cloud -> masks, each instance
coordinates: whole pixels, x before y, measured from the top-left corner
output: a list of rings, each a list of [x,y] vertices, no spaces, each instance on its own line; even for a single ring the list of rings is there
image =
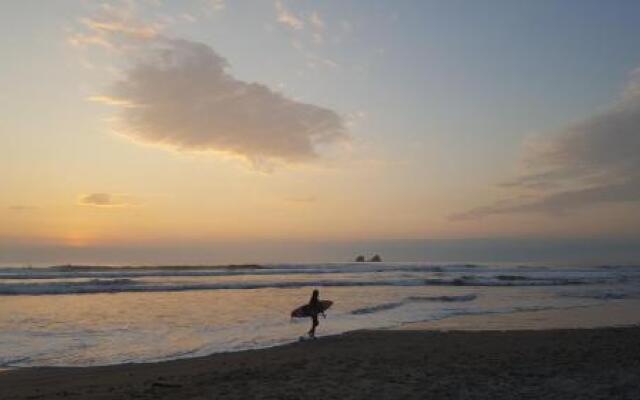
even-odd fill
[[[320,31],[324,30],[325,26],[325,24],[323,20],[317,11],[313,11],[310,16],[309,20],[311,24],[316,30]]]
[[[74,32],[68,37],[68,42],[75,46],[96,45],[115,50],[121,50],[124,48],[130,47],[138,42],[156,38],[160,33],[163,27],[160,23],[147,23],[137,18],[134,3],[129,2],[125,2],[114,5],[106,3],[100,5],[99,10],[94,16],[83,18],[80,21],[84,28],[83,30]]]
[[[91,96],[87,97],[87,100],[104,104],[108,105],[115,106],[130,108],[139,107],[139,105],[130,102],[126,100],[121,99],[112,97],[107,95],[100,95],[98,96]]]
[[[197,18],[191,14],[189,13],[182,13],[180,16],[183,20],[189,23],[193,23],[197,22]]]
[[[313,10],[308,14],[303,14],[297,15],[285,7],[284,3],[280,0],[276,0],[274,4],[276,8],[278,22],[291,29],[289,33],[291,46],[306,59],[306,66],[310,69],[316,69],[320,67],[332,70],[337,70],[341,65],[326,56],[320,55],[309,49],[308,43],[312,43],[318,46],[325,44],[325,32],[327,24],[317,11]],[[308,24],[304,23],[308,20]]]
[[[121,7],[102,5],[94,15],[80,20],[83,29],[72,33],[70,40],[83,45],[94,45],[116,50],[121,57],[114,60],[129,66],[118,70],[118,79],[104,91],[86,99],[118,108],[117,117],[112,119],[116,131],[140,143],[156,145],[180,151],[212,152],[241,158],[248,161],[255,168],[267,170],[278,164],[289,164],[309,162],[319,158],[322,147],[348,139],[346,123],[341,115],[331,109],[291,99],[261,83],[238,80],[230,74],[228,61],[206,44],[188,40],[167,37],[163,32],[165,25],[145,22],[136,17],[135,3],[123,3]],[[337,64],[330,60],[309,55],[309,63],[336,69]],[[279,8],[285,17],[288,12],[280,2]]]
[[[156,38],[144,48],[144,53],[132,67],[125,71],[124,78],[114,83],[108,95],[92,97],[94,100],[121,107],[118,131],[140,142],[162,145],[185,151],[215,151],[242,157],[259,167],[273,162],[298,163],[310,161],[318,157],[318,146],[346,139],[345,124],[341,116],[329,109],[292,100],[262,84],[237,80],[227,72],[228,62],[205,44],[179,39]]]
[[[102,21],[88,18],[83,20],[84,23],[87,27],[96,32],[104,32],[112,34],[115,33],[129,37],[145,39],[152,38],[158,35],[158,28],[139,24],[131,24],[126,21]]]
[[[322,34],[318,33],[313,33],[312,36],[314,43],[319,44],[319,45],[324,43],[324,37]]]
[[[298,38],[292,38],[291,43],[292,47],[299,53],[306,58],[306,64],[310,69],[314,69],[319,66],[327,68],[333,70],[340,68],[339,64],[331,59],[321,56],[320,56],[313,52],[308,50]],[[321,44],[323,41],[322,35],[318,38],[314,35],[314,40],[317,44]]]
[[[8,207],[9,210],[17,212],[24,212],[37,210],[38,208],[34,206],[22,205],[13,205]]]
[[[340,67],[340,65],[334,61],[330,59],[321,57],[316,55],[312,53],[304,53],[307,58],[307,64],[310,68],[314,68],[319,65],[332,69],[336,69]]]
[[[309,20],[310,24],[314,31],[312,34],[313,41],[317,44],[321,44],[324,43],[324,38],[323,34],[325,27],[325,23],[323,19],[322,19],[317,11],[313,11],[309,16]]]
[[[275,5],[276,10],[277,20],[280,24],[284,25],[292,29],[297,30],[304,28],[304,22],[302,19],[286,8],[282,1],[276,0]]]
[[[215,11],[221,11],[225,9],[226,7],[226,5],[225,0],[209,0],[208,4],[209,4],[211,8]]]
[[[93,193],[81,196],[79,202],[80,205],[88,206],[101,207],[121,207],[135,205],[136,203],[130,196],[121,194],[115,194],[100,192],[96,193]]]
[[[452,216],[454,220],[477,218],[495,214],[540,212],[550,214],[561,214],[582,207],[606,203],[640,203],[640,73],[636,71],[618,103],[604,112],[569,126],[547,139],[529,142],[524,160],[527,172],[502,186],[511,190],[530,193],[530,198],[524,201],[517,199],[504,201],[489,206],[477,208]]]

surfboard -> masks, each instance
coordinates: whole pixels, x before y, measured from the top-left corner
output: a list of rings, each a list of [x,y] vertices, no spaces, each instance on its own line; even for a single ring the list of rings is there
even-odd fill
[[[303,318],[311,316],[311,310],[308,304],[306,304],[294,309],[291,313],[291,318]],[[320,313],[325,311],[330,308],[333,302],[329,300],[319,300],[319,306],[316,312]]]

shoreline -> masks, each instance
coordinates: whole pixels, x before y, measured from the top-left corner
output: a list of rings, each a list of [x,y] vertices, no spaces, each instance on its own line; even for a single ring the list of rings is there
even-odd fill
[[[309,398],[342,398],[346,399],[383,398],[518,398],[526,395],[541,398],[640,398],[640,326],[573,329],[485,331],[396,329],[392,330],[362,330],[267,348],[214,354],[207,356],[150,363],[124,364],[94,367],[31,367],[0,372],[0,389],[4,399],[90,398],[95,399]]]
[[[611,300],[599,305],[578,306],[566,308],[516,311],[504,314],[498,313],[466,314],[446,317],[441,319],[401,323],[397,325],[382,327],[356,329],[324,335],[320,332],[319,341],[359,332],[394,331],[457,332],[489,332],[579,330],[640,327],[640,313],[635,312],[640,309],[640,300],[630,300]],[[61,365],[16,367],[8,366],[0,368],[0,377],[3,372],[20,370],[39,369],[95,368],[114,367],[125,365],[146,365],[203,358],[226,354],[267,350],[295,344],[300,341],[293,339],[289,341],[272,344],[258,345],[254,347],[219,351],[213,353],[171,358],[167,357],[122,363],[118,362],[94,365]]]

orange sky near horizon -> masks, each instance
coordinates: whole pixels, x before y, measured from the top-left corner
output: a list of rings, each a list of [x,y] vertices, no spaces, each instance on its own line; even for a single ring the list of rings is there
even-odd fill
[[[499,19],[480,20],[476,13],[430,2],[366,7],[357,3],[299,4],[295,2],[228,3],[209,9],[200,1],[166,2],[98,1],[42,4],[14,2],[1,4],[0,47],[5,55],[0,76],[0,245],[55,245],[76,247],[282,240],[328,241],[529,237],[536,238],[636,238],[640,230],[640,172],[637,168],[640,97],[640,56],[630,43],[619,41],[617,64],[604,62],[597,43],[590,47],[581,36],[561,36],[566,29],[590,38],[589,24],[559,25],[535,5],[505,6]],[[553,32],[519,32],[510,39],[504,35],[535,12]],[[580,18],[611,24],[606,15],[592,14]]]

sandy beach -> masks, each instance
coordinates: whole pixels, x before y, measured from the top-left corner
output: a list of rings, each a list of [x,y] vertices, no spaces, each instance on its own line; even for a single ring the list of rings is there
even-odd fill
[[[509,399],[513,398],[552,399],[640,399],[640,327],[571,330],[515,331],[420,331],[416,330],[360,331],[267,349],[212,355],[206,357],[147,364],[131,364],[101,367],[73,368],[27,368],[0,373],[0,389],[3,399],[356,399]]]

